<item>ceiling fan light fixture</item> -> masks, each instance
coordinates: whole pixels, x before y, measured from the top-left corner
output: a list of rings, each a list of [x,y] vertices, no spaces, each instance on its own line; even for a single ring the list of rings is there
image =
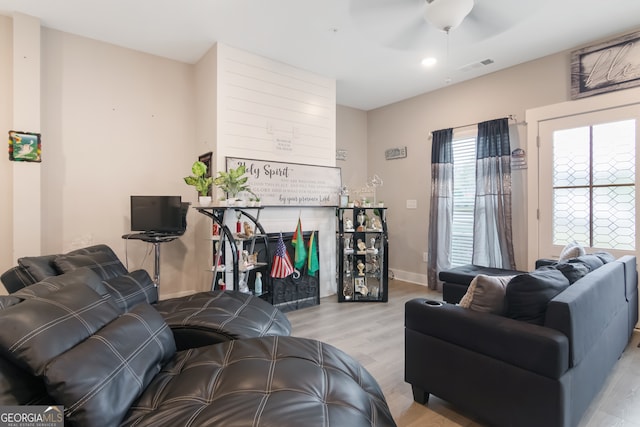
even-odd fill
[[[424,17],[430,24],[443,31],[448,32],[460,25],[467,15],[470,13],[474,6],[474,0],[426,0],[427,4]]]
[[[425,57],[421,62],[422,66],[427,67],[427,68],[430,67],[434,66],[437,62],[437,59],[434,57]]]

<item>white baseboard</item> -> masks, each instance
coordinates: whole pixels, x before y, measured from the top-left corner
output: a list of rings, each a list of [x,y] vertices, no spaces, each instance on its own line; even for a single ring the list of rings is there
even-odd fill
[[[395,279],[424,286],[427,286],[428,281],[426,275],[413,272],[409,272],[401,270],[393,269],[389,269],[389,278],[393,277]]]

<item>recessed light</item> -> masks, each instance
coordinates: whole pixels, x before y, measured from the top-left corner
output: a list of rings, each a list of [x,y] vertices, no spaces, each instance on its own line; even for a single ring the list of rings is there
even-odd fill
[[[427,57],[429,58],[424,58],[421,62],[421,64],[425,67],[430,67],[434,66],[437,62],[437,59],[434,57]]]

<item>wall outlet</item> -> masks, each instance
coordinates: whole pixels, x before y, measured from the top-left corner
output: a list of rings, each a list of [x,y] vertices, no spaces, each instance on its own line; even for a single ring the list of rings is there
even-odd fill
[[[406,200],[406,208],[409,209],[417,209],[417,200],[413,199],[409,199],[411,200]]]
[[[428,254],[429,253],[425,252],[423,254],[423,262],[426,262],[424,263],[428,262]]]

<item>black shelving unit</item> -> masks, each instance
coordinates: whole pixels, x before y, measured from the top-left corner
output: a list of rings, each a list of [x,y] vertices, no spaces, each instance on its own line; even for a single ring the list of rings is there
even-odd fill
[[[250,255],[256,253],[257,243],[268,251],[268,236],[259,221],[260,208],[238,207],[214,207],[194,207],[201,213],[211,218],[218,231],[217,235],[212,233],[212,256],[211,269],[212,273],[211,290],[220,289],[218,283],[219,279],[224,280],[227,290],[242,290],[242,283],[246,284],[245,292],[254,293],[255,273],[259,271],[262,275],[263,289],[259,296],[267,300],[270,292],[269,277],[270,258],[268,253],[262,255],[260,260],[256,259],[247,264],[241,255],[245,251]],[[243,234],[243,225],[245,221],[249,223],[253,233],[250,237]],[[227,224],[241,222],[241,230],[231,230]]]
[[[354,207],[352,208],[337,208],[336,212],[337,222],[337,293],[339,302],[388,302],[388,239],[386,217],[386,207]]]
[[[262,207],[195,207],[195,209],[213,220],[213,226],[218,229],[216,234],[212,233],[212,252],[210,268],[212,273],[211,290],[219,290],[218,280],[223,279],[227,290],[242,290],[241,283],[246,283],[247,287],[244,291],[260,297],[285,312],[319,304],[319,272],[309,276],[305,265],[299,273],[283,278],[274,278],[270,276],[272,260],[275,253],[278,240],[281,234],[291,260],[294,254],[291,242],[294,233],[266,233],[259,220]],[[238,221],[242,224],[247,220],[254,232],[251,236],[243,235],[244,230],[241,224],[240,233],[236,227]],[[257,294],[254,286],[257,271],[262,274],[262,292]],[[247,268],[241,255],[244,250],[255,257]],[[305,241],[309,240],[311,232],[302,233]],[[316,240],[320,233],[316,230]]]

